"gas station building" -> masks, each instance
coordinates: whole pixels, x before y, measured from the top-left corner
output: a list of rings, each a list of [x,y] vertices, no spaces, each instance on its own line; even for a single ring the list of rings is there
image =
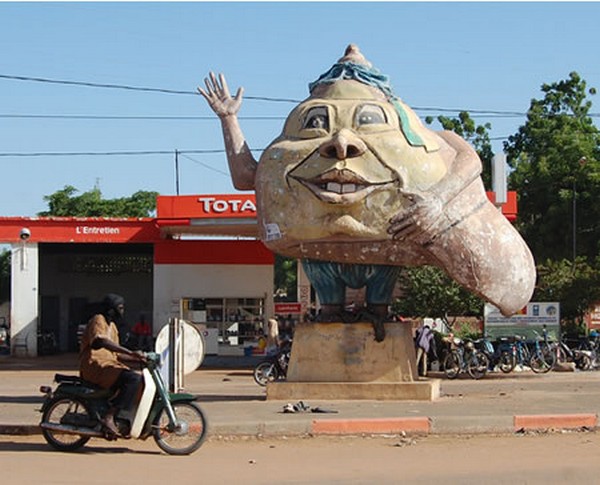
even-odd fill
[[[158,196],[156,217],[142,218],[12,217],[0,217],[0,243],[11,244],[12,262],[10,318],[11,354],[38,356],[38,334],[53,333],[60,352],[78,351],[77,330],[96,312],[104,295],[111,292],[123,295],[126,302],[126,322],[130,328],[142,314],[152,324],[154,336],[173,316],[194,323],[205,336],[207,353],[223,355],[239,355],[263,333],[264,322],[276,312],[273,296],[274,254],[258,240],[255,195],[248,193],[216,195]],[[287,306],[285,313],[293,311],[304,314],[310,302],[310,286],[303,276],[299,275],[299,302]],[[516,219],[516,193],[508,192],[508,201],[500,208],[509,220]]]

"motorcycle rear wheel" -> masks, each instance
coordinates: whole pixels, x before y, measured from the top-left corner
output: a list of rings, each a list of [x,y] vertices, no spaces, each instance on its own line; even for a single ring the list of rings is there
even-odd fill
[[[92,421],[92,416],[85,403],[77,400],[65,397],[55,398],[49,403],[44,412],[42,418],[42,423],[46,423],[58,425],[65,424],[70,424],[74,422]],[[89,441],[90,437],[73,434],[62,433],[46,429],[42,429],[42,433],[47,442],[54,448],[60,451],[74,451],[82,447]]]
[[[261,386],[266,386],[269,382],[273,382],[279,378],[279,372],[275,363],[268,361],[263,361],[257,365],[254,369],[253,376],[256,383]]]
[[[171,455],[187,455],[197,450],[202,444],[206,436],[207,428],[207,422],[202,410],[196,404],[189,402],[174,402],[172,405],[177,421],[177,428],[171,429],[169,419],[166,408],[163,408],[155,420],[153,428],[153,438],[161,450]]]
[[[486,375],[489,365],[489,359],[485,354],[481,352],[475,351],[469,360],[467,367],[468,374],[474,379],[480,379]]]
[[[517,361],[516,357],[512,354],[508,352],[503,351],[500,356],[498,365],[500,369],[503,373],[508,373],[512,372],[515,367],[516,367]]]

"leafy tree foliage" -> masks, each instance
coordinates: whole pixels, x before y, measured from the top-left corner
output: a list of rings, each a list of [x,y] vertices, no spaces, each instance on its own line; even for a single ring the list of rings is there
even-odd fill
[[[596,94],[594,89],[587,89],[586,84],[575,71],[566,80],[542,85],[543,99],[531,101],[526,123],[504,144],[510,164],[514,169],[509,178],[509,185],[519,194],[519,228],[538,261],[549,259],[557,260],[573,257],[573,241],[576,240],[576,254],[593,259],[598,253],[600,237],[600,174],[599,149],[600,135],[589,114],[592,104],[586,96]],[[576,224],[572,223],[576,214]]]
[[[278,301],[288,302],[297,301],[297,260],[293,258],[288,258],[277,254],[275,255],[274,272],[274,276],[275,300]]]
[[[404,316],[441,318],[450,329],[456,320],[449,317],[464,316],[481,316],[483,312],[483,301],[478,297],[474,295],[455,282],[441,270],[432,266],[423,266],[419,267],[404,268],[399,278],[399,282],[404,291],[402,297],[395,301],[392,306],[392,312]]]
[[[534,297],[537,301],[560,301],[562,319],[572,323],[579,323],[591,304],[600,300],[600,262],[598,258],[600,235],[600,134],[590,115],[592,104],[588,97],[596,93],[594,88],[588,89],[585,81],[575,72],[571,72],[566,80],[542,85],[543,99],[532,99],[525,124],[504,144],[510,163],[514,170],[509,177],[509,185],[519,194],[519,217],[518,226],[538,262],[538,282]]]
[[[75,187],[68,185],[62,189],[43,198],[48,204],[48,210],[38,213],[39,216],[102,217],[149,217],[155,212],[157,192],[147,191],[138,191],[131,196],[113,199],[103,199],[100,189],[96,187],[79,195],[75,195],[78,191]]]
[[[489,135],[489,130],[491,130],[491,123],[486,123],[482,125],[477,125],[468,112],[463,111],[459,113],[458,118],[450,118],[443,116],[439,116],[436,118],[444,130],[453,131],[470,143],[478,154],[482,162],[483,169],[482,172],[482,178],[485,186],[489,191],[491,187],[492,160],[494,155]],[[433,123],[434,119],[426,116],[425,120],[427,124]]]
[[[557,261],[548,260],[542,264],[538,264],[538,282],[534,296],[535,301],[557,301],[561,303],[561,317],[568,322],[577,323],[581,322],[590,305],[600,300],[600,274],[598,260],[595,265],[588,264],[585,258],[579,256],[574,263],[565,259]]]

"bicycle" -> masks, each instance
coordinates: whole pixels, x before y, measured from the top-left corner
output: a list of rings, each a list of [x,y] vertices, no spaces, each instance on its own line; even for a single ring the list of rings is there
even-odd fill
[[[566,342],[566,338],[563,334],[563,338],[558,341],[549,343],[553,352],[556,356],[556,364],[574,363],[577,369],[582,370],[589,370],[593,369],[595,365],[594,363],[597,359],[597,353],[594,348],[590,345],[585,340],[581,339],[573,346],[569,346]]]
[[[484,353],[476,349],[473,341],[469,340],[462,341],[462,339],[454,338],[449,341],[450,345],[450,351],[445,357],[443,366],[445,374],[448,379],[454,379],[462,372],[466,372],[474,379],[480,379],[486,375],[489,364],[489,359]]]
[[[544,328],[544,334],[542,338],[534,329],[536,336],[534,343],[534,350],[529,361],[529,365],[533,372],[538,373],[548,373],[556,364],[556,354],[551,347],[548,341],[547,331]]]

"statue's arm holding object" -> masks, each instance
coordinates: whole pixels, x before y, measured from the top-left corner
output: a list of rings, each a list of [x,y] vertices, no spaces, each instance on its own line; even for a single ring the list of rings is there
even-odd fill
[[[439,229],[444,207],[475,180],[480,176],[482,167],[478,155],[468,143],[454,132],[448,131],[443,131],[437,133],[447,144],[444,155],[452,160],[449,164],[447,174],[436,184],[428,190],[423,192],[406,192],[402,194],[412,203],[406,209],[391,219],[388,231],[396,239],[425,236],[434,236]]]
[[[198,88],[199,93],[205,98],[213,111],[220,118],[229,167],[234,187],[239,190],[255,190],[255,177],[258,163],[253,156],[246,142],[237,118],[237,114],[241,106],[243,93],[243,87],[239,88],[234,97],[231,96],[224,76],[220,73],[218,80],[215,74],[211,72],[208,77],[204,80],[206,89]]]

